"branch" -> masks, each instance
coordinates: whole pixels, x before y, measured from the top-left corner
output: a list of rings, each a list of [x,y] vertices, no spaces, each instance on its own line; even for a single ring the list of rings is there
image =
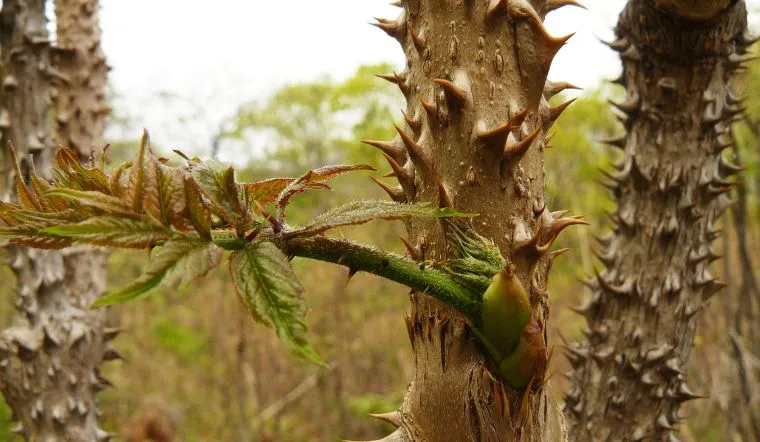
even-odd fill
[[[319,236],[308,238],[272,238],[273,242],[287,255],[303,257],[343,265],[353,271],[364,271],[397,282],[417,291],[425,293],[456,308],[471,320],[476,321],[480,316],[480,303],[474,300],[471,291],[456,282],[446,273],[423,265],[410,259],[374,248],[347,241]]]

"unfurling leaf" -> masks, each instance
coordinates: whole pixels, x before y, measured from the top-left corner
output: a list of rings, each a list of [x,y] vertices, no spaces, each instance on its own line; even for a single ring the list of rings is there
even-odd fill
[[[363,200],[349,203],[330,210],[314,218],[304,227],[286,233],[286,236],[311,236],[336,227],[362,224],[376,219],[393,220],[415,217],[432,217],[437,218],[460,217],[469,217],[475,215],[458,212],[450,208],[436,208],[430,207],[426,204],[403,204],[381,200]]]
[[[324,366],[323,360],[306,341],[303,335],[307,328],[305,320],[307,307],[302,295],[304,290],[293,271],[286,257],[273,243],[262,241],[249,244],[243,249],[234,251],[230,259],[230,271],[240,299],[255,320],[275,329],[279,337],[295,355]]]
[[[366,165],[333,165],[311,170],[296,180],[291,181],[287,186],[282,189],[276,199],[276,203],[279,219],[282,220],[284,216],[284,211],[291,198],[309,189],[330,188],[322,183],[349,172],[362,170],[375,171],[373,167]]]
[[[188,237],[181,237],[167,241],[161,246],[154,249],[151,255],[151,260],[148,270],[144,273],[132,284],[114,293],[108,294],[96,300],[91,307],[96,307],[125,302],[146,295],[154,289],[162,285],[169,286],[185,286],[197,278],[203,276],[219,264],[223,253],[222,249],[210,241]]]
[[[202,238],[207,239],[211,238],[210,232],[212,226],[211,215],[204,202],[197,184],[191,178],[187,177],[184,181],[185,198],[190,220],[195,229]]]
[[[21,225],[16,227],[12,227],[0,229],[0,238],[4,239],[12,243],[40,249],[63,249],[72,245],[72,241],[66,238],[62,238],[49,235],[40,232],[33,228],[28,228]]]
[[[46,193],[45,196],[62,198],[71,201],[100,210],[106,214],[133,217],[140,216],[132,212],[132,208],[119,198],[94,191],[85,191],[62,188],[54,188]]]
[[[42,230],[41,233],[56,237],[67,238],[74,241],[117,248],[148,248],[168,239],[168,231],[161,226],[148,222],[126,218],[104,216],[91,218],[76,224],[67,224],[50,227]]]
[[[208,161],[202,162],[192,169],[192,175],[202,192],[208,199],[213,209],[226,220],[232,224],[238,224],[244,221],[247,215],[240,200],[240,197],[234,177],[234,170],[232,167],[214,159]]]
[[[132,207],[133,211],[139,213],[143,211],[143,195],[145,191],[145,165],[150,147],[150,142],[148,132],[144,131],[141,139],[139,148],[132,169],[131,167],[126,193],[127,203]]]

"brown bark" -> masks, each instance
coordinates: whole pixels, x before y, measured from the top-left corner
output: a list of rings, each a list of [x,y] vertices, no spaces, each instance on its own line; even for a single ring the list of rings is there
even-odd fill
[[[609,175],[618,207],[612,216],[613,232],[599,240],[602,248],[599,258],[606,269],[589,283],[592,293],[589,302],[579,310],[586,318],[590,329],[585,340],[569,347],[568,356],[573,366],[573,386],[565,400],[573,440],[589,441],[653,441],[678,440],[672,432],[682,419],[678,414],[681,403],[698,397],[686,386],[686,367],[693,344],[698,314],[707,301],[725,285],[710,274],[709,266],[717,257],[710,245],[719,234],[714,223],[728,206],[729,177],[739,169],[720,155],[733,142],[729,126],[742,110],[739,98],[730,91],[728,83],[745,58],[747,45],[745,3],[739,0],[707,22],[694,22],[655,8],[653,0],[630,0],[619,18],[616,41],[610,45],[621,54],[624,67],[622,81],[628,93],[626,102],[617,105],[627,133],[610,144],[623,150],[623,158]]]
[[[401,187],[386,189],[396,201],[438,201],[464,211],[480,213],[473,223],[478,233],[494,241],[513,264],[524,287],[529,288],[534,315],[544,336],[548,310],[545,286],[552,255],[537,246],[549,243],[559,229],[561,215],[545,210],[543,159],[546,132],[565,106],[550,108],[546,100],[563,86],[545,83],[551,60],[567,39],[550,37],[542,23],[545,14],[572,1],[442,1],[408,0],[399,2],[403,10],[397,20],[379,20],[378,26],[401,43],[407,58],[407,71],[385,77],[399,86],[407,99],[406,124],[392,143],[370,142],[385,151]],[[422,293],[411,294],[412,310],[406,319],[417,367],[400,410],[383,417],[400,428],[385,441],[564,441],[562,414],[548,396],[544,373],[547,354],[544,347],[534,382],[526,391],[517,391],[500,382],[491,362],[457,312]],[[438,263],[451,255],[441,223],[415,220],[407,225],[413,254]]]
[[[56,440],[101,441],[110,439],[109,434],[98,428],[95,394],[109,383],[100,376],[98,367],[102,360],[117,357],[118,353],[107,348],[106,342],[115,336],[115,330],[105,330],[103,313],[88,310],[89,305],[104,289],[104,253],[73,249],[66,252],[38,251],[15,247],[11,251],[11,266],[17,277],[17,314],[11,327],[3,331],[0,343],[0,386],[19,423],[15,430],[27,440],[50,441]],[[64,63],[59,70],[52,67],[43,0],[11,0],[4,2],[0,15],[0,47],[2,51],[1,76],[3,83],[0,104],[3,113],[2,144],[13,141],[22,163],[22,170],[28,170],[30,160],[40,175],[49,179],[55,146],[51,139],[48,117],[51,110],[51,80],[66,83],[65,94],[74,99],[59,103],[58,113],[66,112],[78,98],[79,91],[104,86],[105,81],[80,84],[70,81],[78,76]],[[70,30],[87,25],[86,9],[82,2],[73,2],[71,14],[59,22],[59,39],[86,48],[86,57],[99,52],[98,40],[77,41],[80,35]],[[94,124],[76,135],[82,144],[102,143],[103,120],[97,123],[83,119],[82,125]],[[101,130],[100,136],[85,141],[86,131]],[[12,176],[8,172],[3,190],[10,193]],[[67,129],[60,128],[66,139]]]

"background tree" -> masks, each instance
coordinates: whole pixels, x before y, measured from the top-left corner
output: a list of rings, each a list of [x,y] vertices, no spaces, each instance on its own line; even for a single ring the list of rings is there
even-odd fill
[[[570,346],[567,354],[574,368],[572,389],[566,396],[566,409],[572,419],[571,433],[576,440],[673,440],[672,432],[682,419],[678,414],[681,403],[699,397],[686,385],[685,370],[694,341],[697,317],[707,300],[725,285],[710,273],[709,264],[718,257],[710,245],[719,235],[715,222],[728,206],[727,192],[733,184],[726,180],[740,169],[720,154],[734,143],[730,132],[733,119],[742,112],[740,100],[728,87],[732,75],[747,58],[746,13],[744,2],[691,2],[630,0],[622,12],[616,29],[618,39],[610,45],[620,53],[625,69],[620,81],[627,89],[626,101],[616,105],[627,133],[608,142],[624,152],[615,172],[607,173],[618,207],[612,216],[614,232],[602,238],[599,258],[607,269],[589,283],[593,296],[579,311],[586,317],[590,330],[586,341]]]
[[[116,336],[114,331],[104,330],[104,313],[89,311],[88,306],[105,288],[103,253],[74,250],[62,253],[49,251],[34,252],[13,247],[11,261],[18,284],[14,325],[3,332],[0,348],[2,391],[20,424],[13,430],[28,440],[107,440],[110,436],[98,427],[95,394],[109,384],[99,374],[100,361],[118,356],[116,351],[107,349],[105,342]],[[6,178],[2,191],[11,194],[14,181],[29,182],[31,169],[35,169],[46,179],[53,178],[50,169],[55,148],[48,118],[51,108],[50,95],[56,96],[56,127],[59,141],[75,148],[83,160],[87,160],[95,147],[102,147],[104,126],[108,108],[105,104],[106,64],[100,48],[96,1],[57,1],[59,47],[52,61],[44,1],[35,1],[5,1],[0,12],[0,46],[3,58],[1,66],[3,83],[0,105],[3,121],[1,143],[14,142],[22,168],[13,172],[11,158],[5,158]],[[32,186],[45,186],[41,181],[30,180]],[[50,83],[63,85],[54,91]],[[23,200],[29,196],[22,193],[17,196]]]

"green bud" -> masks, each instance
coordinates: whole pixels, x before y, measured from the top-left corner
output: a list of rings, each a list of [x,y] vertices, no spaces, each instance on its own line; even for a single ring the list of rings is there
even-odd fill
[[[513,265],[509,264],[503,270],[494,276],[490,285],[484,294],[483,298],[481,324],[481,333],[483,337],[487,341],[486,346],[498,352],[492,356],[498,361],[513,353],[518,345],[521,333],[530,319],[532,311],[529,296],[516,274]]]
[[[536,320],[531,317],[529,324],[523,329],[516,350],[501,361],[499,365],[499,373],[504,381],[513,388],[520,389],[526,388],[535,376],[542,376],[547,363],[546,348],[543,338],[543,333]]]

